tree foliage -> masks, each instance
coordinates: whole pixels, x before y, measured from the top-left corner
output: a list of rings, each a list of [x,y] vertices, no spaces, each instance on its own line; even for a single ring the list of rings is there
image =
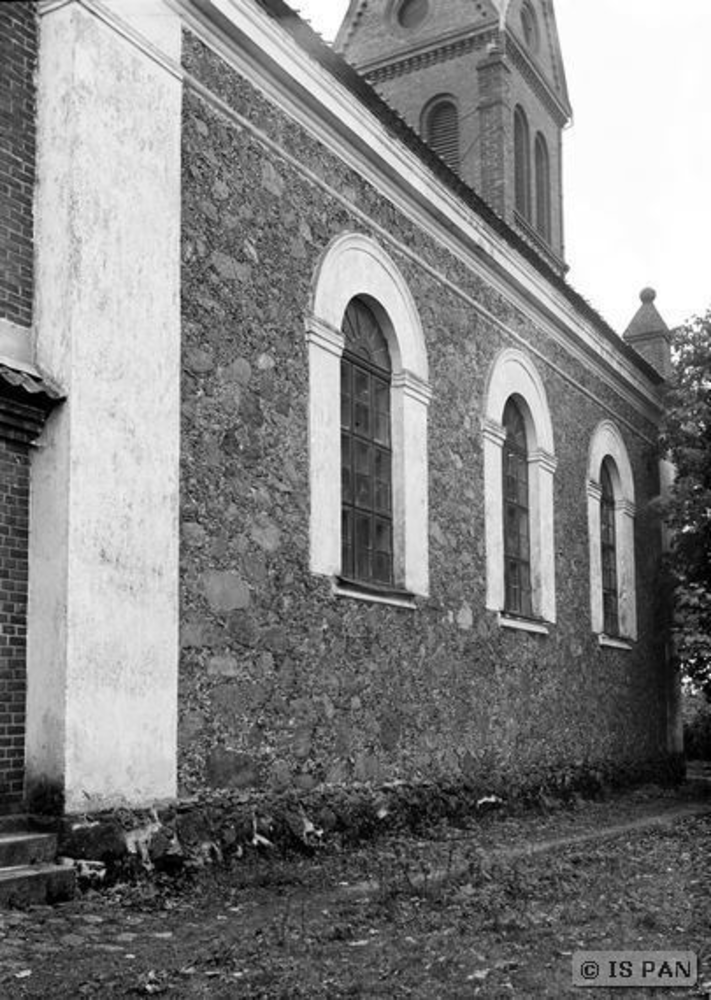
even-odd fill
[[[675,469],[675,478],[666,511],[668,524],[673,533],[672,565],[676,586],[675,627],[677,652],[687,676],[711,698],[711,309],[703,317],[696,317],[675,331],[673,347],[674,371],[668,391],[667,408],[662,444]]]

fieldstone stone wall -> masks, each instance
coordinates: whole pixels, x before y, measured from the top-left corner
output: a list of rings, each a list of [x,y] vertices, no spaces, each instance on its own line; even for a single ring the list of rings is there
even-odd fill
[[[662,621],[656,602],[660,531],[648,503],[658,492],[653,426],[600,378],[594,362],[579,362],[268,100],[188,34],[185,39],[183,260],[182,517],[182,616],[179,737],[181,793],[206,789],[309,792],[319,786],[406,780],[535,785],[562,771],[623,766],[664,757],[666,733]],[[381,242],[410,284],[425,330],[433,393],[429,428],[431,596],[413,611],[333,597],[329,581],[309,574],[308,378],[305,322],[315,269],[330,240],[346,231],[363,231]],[[499,350],[516,343],[516,336],[532,346],[552,411],[558,467],[555,479],[557,622],[547,637],[503,630],[485,606],[484,484],[480,425],[487,375]],[[632,652],[600,648],[590,628],[586,484],[588,447],[595,425],[612,413],[623,433],[634,469],[638,505],[637,534],[639,641]],[[236,112],[234,118],[220,112],[190,87],[191,74]],[[505,324],[494,323],[466,303],[472,297]]]

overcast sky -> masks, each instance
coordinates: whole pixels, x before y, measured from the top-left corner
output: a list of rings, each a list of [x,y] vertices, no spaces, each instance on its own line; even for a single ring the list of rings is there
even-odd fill
[[[657,308],[672,326],[711,307],[711,199],[711,56],[711,0],[554,0],[574,117],[573,126],[566,131],[564,161],[566,254],[571,284],[621,333],[639,305],[638,293],[646,284],[657,288]],[[348,5],[348,0],[290,0],[324,38],[331,40]]]

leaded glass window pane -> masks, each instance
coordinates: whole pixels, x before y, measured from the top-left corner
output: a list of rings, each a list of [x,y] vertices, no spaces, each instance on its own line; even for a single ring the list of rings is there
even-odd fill
[[[391,363],[387,342],[376,316],[372,309],[362,299],[354,298],[348,305],[342,325],[342,331],[345,337],[345,347],[347,352],[355,355],[387,373],[391,371]]]
[[[343,525],[342,576],[366,584],[393,585],[392,466],[390,410],[390,362],[387,344],[373,311],[358,298],[348,305],[342,328],[347,342],[341,364],[341,444]]]
[[[532,616],[532,603],[530,577],[530,525],[528,469],[528,454],[525,425],[520,409],[513,400],[509,400],[505,408],[503,421],[506,434],[503,450],[504,547],[505,611],[527,617]]]
[[[615,636],[619,634],[619,607],[617,573],[617,552],[615,514],[615,499],[611,476],[607,464],[603,463],[601,474],[601,547],[603,606],[603,628],[606,635]]]

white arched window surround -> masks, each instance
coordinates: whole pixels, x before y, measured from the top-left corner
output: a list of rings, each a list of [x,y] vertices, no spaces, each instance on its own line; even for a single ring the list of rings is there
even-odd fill
[[[429,595],[427,417],[430,395],[425,339],[416,306],[407,284],[393,261],[375,241],[363,234],[349,233],[337,237],[326,250],[316,271],[306,335],[309,361],[309,436],[311,504],[310,519],[310,563],[312,572],[337,578],[341,571],[340,396],[340,359],[345,345],[340,326],[348,303],[357,296],[365,300],[376,315],[387,340],[392,366],[391,395],[394,570],[395,584],[415,595]]]
[[[605,419],[596,427],[591,441],[588,464],[587,494],[590,573],[591,629],[599,636],[600,644],[626,648],[637,638],[636,587],[634,534],[635,494],[632,468],[622,435],[614,423]],[[602,489],[600,481],[602,466],[606,459],[615,499],[615,529],[620,637],[609,637],[604,634],[603,593],[601,543],[601,507]]]
[[[553,483],[556,464],[552,424],[544,385],[537,370],[529,357],[519,349],[509,348],[501,352],[495,360],[488,380],[483,425],[484,471],[485,483],[485,523],[487,578],[486,608],[499,612],[501,625],[543,632],[547,631],[545,623],[553,623],[556,619]],[[502,462],[503,448],[506,435],[503,425],[503,415],[507,400],[513,396],[525,420],[529,467],[529,492],[532,602],[535,621],[528,621],[509,617],[502,613],[505,599],[504,573],[503,476]]]

